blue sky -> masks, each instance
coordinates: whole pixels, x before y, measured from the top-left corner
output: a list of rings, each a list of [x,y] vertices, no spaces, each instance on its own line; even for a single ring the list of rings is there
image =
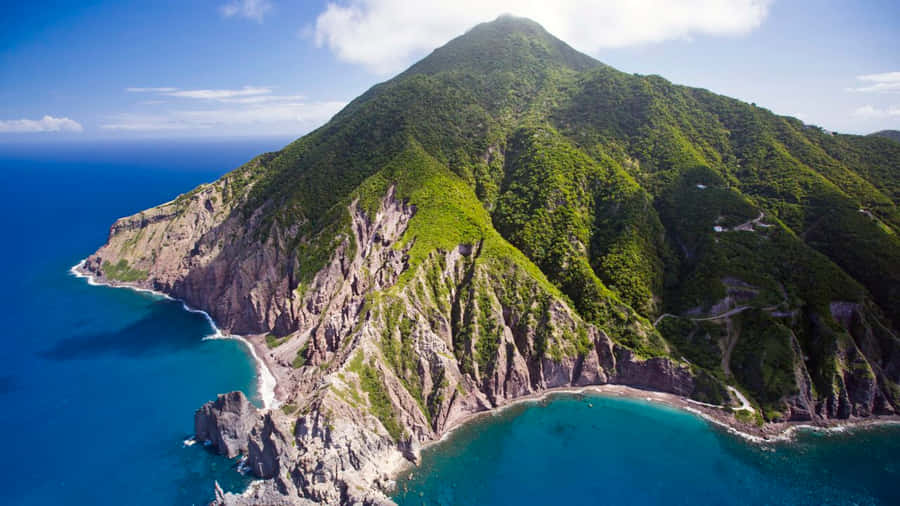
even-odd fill
[[[900,125],[900,1],[679,0],[559,0],[551,3],[532,0],[457,0],[451,3],[406,0],[340,0],[333,2],[273,0],[23,2],[8,0],[0,8],[0,141],[156,137],[299,136],[321,124],[355,96],[396,73],[467,28],[505,12],[531,17],[577,48],[623,71],[661,75],[676,83],[702,87],[840,132],[865,133]]]

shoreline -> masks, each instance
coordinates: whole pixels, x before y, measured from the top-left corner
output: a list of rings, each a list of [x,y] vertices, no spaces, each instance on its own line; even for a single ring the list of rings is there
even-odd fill
[[[386,492],[390,497],[402,474],[415,469],[421,464],[421,453],[448,440],[459,429],[482,418],[500,415],[504,410],[528,403],[539,403],[557,396],[576,395],[593,395],[612,398],[633,399],[680,410],[701,419],[733,436],[739,437],[749,444],[771,444],[791,442],[800,430],[836,433],[888,425],[900,425],[900,415],[874,415],[870,417],[835,420],[774,422],[759,426],[736,421],[732,415],[733,409],[740,410],[753,409],[745,399],[741,399],[741,406],[734,408],[704,403],[674,394],[649,390],[618,384],[603,384],[577,387],[567,386],[552,388],[510,400],[502,405],[481,411],[462,414],[451,422],[439,437],[422,443],[416,452],[416,463],[404,458],[397,460],[387,474],[391,482],[390,489]],[[83,270],[84,259],[70,269],[70,273],[79,278],[85,278],[89,285],[122,288],[153,294],[169,300],[180,302],[185,311],[202,314],[215,332],[202,339],[233,339],[243,342],[256,364],[258,394],[265,410],[277,408],[279,404],[275,395],[277,381],[264,357],[265,344],[253,339],[261,336],[224,335],[206,311],[189,307],[184,301],[159,291],[117,282],[99,281],[96,276]]]
[[[213,330],[213,334],[205,336],[201,340],[229,339],[239,341],[248,349],[249,353],[255,364],[257,393],[262,404],[262,409],[273,409],[279,407],[275,392],[277,381],[269,367],[259,355],[253,342],[244,336],[235,334],[224,334],[208,313],[200,309],[190,307],[186,302],[159,291],[118,282],[100,281],[94,274],[84,271],[83,267],[86,259],[83,259],[69,269],[69,273],[78,278],[85,279],[90,286],[102,286],[114,288],[123,288],[138,292],[149,293],[171,301],[180,302],[184,310],[188,312],[203,315]]]
[[[579,387],[557,387],[514,399],[505,404],[486,410],[467,414],[454,421],[439,438],[423,443],[419,450],[418,464],[405,460],[389,474],[395,483],[401,474],[408,470],[416,468],[421,462],[421,452],[445,442],[459,429],[482,418],[498,415],[507,409],[530,403],[536,404],[556,396],[577,395],[594,395],[605,397],[640,400],[669,407],[689,413],[749,443],[758,444],[772,444],[790,442],[800,430],[840,433],[850,430],[863,429],[888,425],[900,425],[900,415],[875,415],[871,417],[821,421],[803,421],[768,423],[760,427],[743,424],[736,426],[729,419],[730,412],[723,411],[723,407],[712,406],[673,394],[648,390],[617,384],[604,384]]]

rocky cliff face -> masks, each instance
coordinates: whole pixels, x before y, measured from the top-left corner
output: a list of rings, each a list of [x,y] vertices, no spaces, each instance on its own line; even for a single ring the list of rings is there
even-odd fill
[[[253,174],[259,162],[252,162],[217,182],[199,187],[173,201],[117,221],[111,226],[108,243],[96,253],[86,259],[84,268],[108,282],[123,282],[104,267],[126,261],[128,271],[123,277],[126,282],[167,293],[209,313],[223,330],[239,334],[253,334],[268,331],[284,331],[297,326],[298,303],[289,287],[292,280],[286,271],[290,259],[279,257],[296,234],[296,228],[273,227],[269,236],[260,244],[254,232],[259,230],[261,210],[247,217],[239,207],[239,193],[252,188]]]

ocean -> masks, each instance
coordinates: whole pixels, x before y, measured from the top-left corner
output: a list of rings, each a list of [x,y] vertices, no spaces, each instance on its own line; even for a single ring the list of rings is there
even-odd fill
[[[92,286],[68,270],[104,242],[109,226],[117,218],[169,200],[203,182],[209,182],[257,154],[282,147],[289,139],[169,142],[149,141],[0,145],[0,221],[5,243],[0,253],[4,290],[0,291],[0,319],[5,353],[0,354],[0,433],[7,437],[0,470],[0,504],[21,505],[70,504],[186,505],[207,503],[213,496],[214,479],[228,490],[241,490],[250,480],[235,471],[235,462],[212,454],[200,445],[186,446],[182,442],[192,434],[194,409],[218,394],[240,388],[259,405],[254,362],[242,342],[207,338],[215,332],[203,315],[186,311],[179,302],[132,290]],[[900,428],[890,427],[836,434],[804,433],[793,443],[759,446],[736,438],[687,413],[634,400],[568,396],[545,402],[519,405],[458,429],[445,441],[424,451],[423,464],[401,479],[396,499],[402,504],[708,504],[900,504]]]
[[[0,433],[5,436],[4,455],[0,462],[0,504],[19,505],[74,504],[129,504],[133,505],[202,504],[213,498],[213,481],[218,479],[225,489],[240,490],[250,481],[233,470],[235,463],[210,453],[200,445],[185,447],[183,441],[193,433],[193,411],[219,393],[241,389],[258,404],[255,363],[242,343],[234,340],[203,340],[215,332],[203,315],[185,311],[179,302],[126,289],[92,286],[68,272],[72,266],[103,244],[113,220],[171,199],[201,183],[208,182],[262,152],[281,148],[287,139],[173,142],[149,141],[0,145],[0,223],[4,239],[0,257],[4,289],[0,293],[4,352],[0,356]]]

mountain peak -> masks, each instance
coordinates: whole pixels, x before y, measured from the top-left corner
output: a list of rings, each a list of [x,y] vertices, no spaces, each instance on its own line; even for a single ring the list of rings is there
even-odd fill
[[[457,70],[466,69],[480,72],[520,68],[524,65],[539,66],[544,69],[559,67],[580,71],[599,65],[598,61],[576,50],[544,29],[539,23],[527,18],[504,14],[494,20],[476,25],[465,33],[432,52],[429,56],[412,66],[406,73],[419,73],[432,74],[446,70]]]
[[[492,21],[480,23],[468,31],[470,32],[479,29],[489,29],[502,30],[510,32],[521,32],[547,35],[553,37],[539,23],[529,18],[517,16],[509,13],[505,13],[500,15]]]

